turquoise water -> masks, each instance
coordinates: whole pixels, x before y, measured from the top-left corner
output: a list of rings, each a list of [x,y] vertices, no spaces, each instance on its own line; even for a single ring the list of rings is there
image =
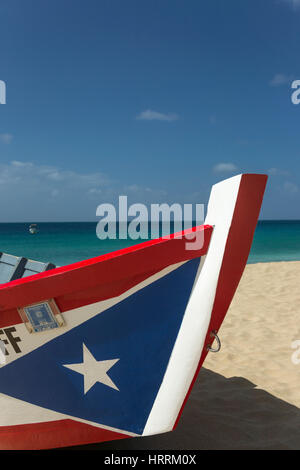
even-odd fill
[[[300,260],[300,223],[299,219],[294,221],[259,221],[256,230],[251,250],[248,261],[249,263],[266,262]]]
[[[96,256],[135,244],[134,240],[99,240],[96,235],[96,222],[83,223],[76,222],[72,223],[39,223],[39,234],[33,235],[28,232],[29,224],[19,223],[0,223],[0,251],[41,261],[50,261],[57,265],[63,265]],[[279,261],[300,260],[300,221],[260,221],[257,227],[248,263]]]

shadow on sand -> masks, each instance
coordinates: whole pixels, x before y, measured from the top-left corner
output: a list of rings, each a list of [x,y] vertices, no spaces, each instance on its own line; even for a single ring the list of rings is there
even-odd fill
[[[202,368],[177,427],[173,432],[149,437],[120,440],[70,448],[74,450],[80,449],[99,450],[165,450],[246,449],[300,449],[300,410],[296,407],[283,401],[260,389],[255,388],[254,384],[241,377],[226,378],[207,369]]]

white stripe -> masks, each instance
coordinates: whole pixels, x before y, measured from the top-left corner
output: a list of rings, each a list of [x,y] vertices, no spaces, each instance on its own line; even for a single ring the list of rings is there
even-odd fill
[[[200,265],[195,284],[190,297],[185,313],[164,378],[144,429],[143,435],[148,435],[166,432],[172,430],[183,402],[196,371],[203,348],[205,339],[210,321],[219,274],[223,258],[228,235],[232,219],[242,175],[238,175],[213,186],[208,205],[208,211],[205,223],[214,226],[212,237],[207,255]]]
[[[35,405],[23,401],[0,393],[0,408],[2,411],[0,415],[0,426],[7,426],[28,424],[41,423],[52,421],[59,421],[67,419],[71,419],[77,421],[114,432],[123,433],[132,436],[138,436],[136,434],[101,424],[57,412]],[[6,413],[2,413],[4,409]]]

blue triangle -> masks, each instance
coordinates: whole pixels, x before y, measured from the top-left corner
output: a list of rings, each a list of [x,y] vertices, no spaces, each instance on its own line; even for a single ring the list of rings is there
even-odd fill
[[[65,414],[135,433],[141,434],[162,381],[176,337],[178,332],[199,264],[199,259],[190,261],[114,306],[37,349],[0,369],[0,392],[36,405]],[[107,373],[117,387],[119,391],[98,382],[84,395],[84,376],[63,366],[67,364],[82,363],[83,342],[97,361],[120,359]]]

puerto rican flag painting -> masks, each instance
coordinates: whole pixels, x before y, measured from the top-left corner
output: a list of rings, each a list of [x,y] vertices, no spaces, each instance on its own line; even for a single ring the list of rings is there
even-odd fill
[[[84,444],[131,437],[162,433],[174,429],[212,340],[211,331],[218,332],[239,282],[247,260],[266,184],[266,175],[237,175],[212,187],[205,225],[175,235],[168,239],[151,240],[107,255],[55,269],[0,285],[0,338],[5,346],[5,363],[0,365],[0,449],[41,449]],[[43,305],[52,299],[64,319],[63,326],[43,331],[30,333],[20,315],[20,310],[36,305]],[[194,249],[186,249],[191,232],[202,240]]]

